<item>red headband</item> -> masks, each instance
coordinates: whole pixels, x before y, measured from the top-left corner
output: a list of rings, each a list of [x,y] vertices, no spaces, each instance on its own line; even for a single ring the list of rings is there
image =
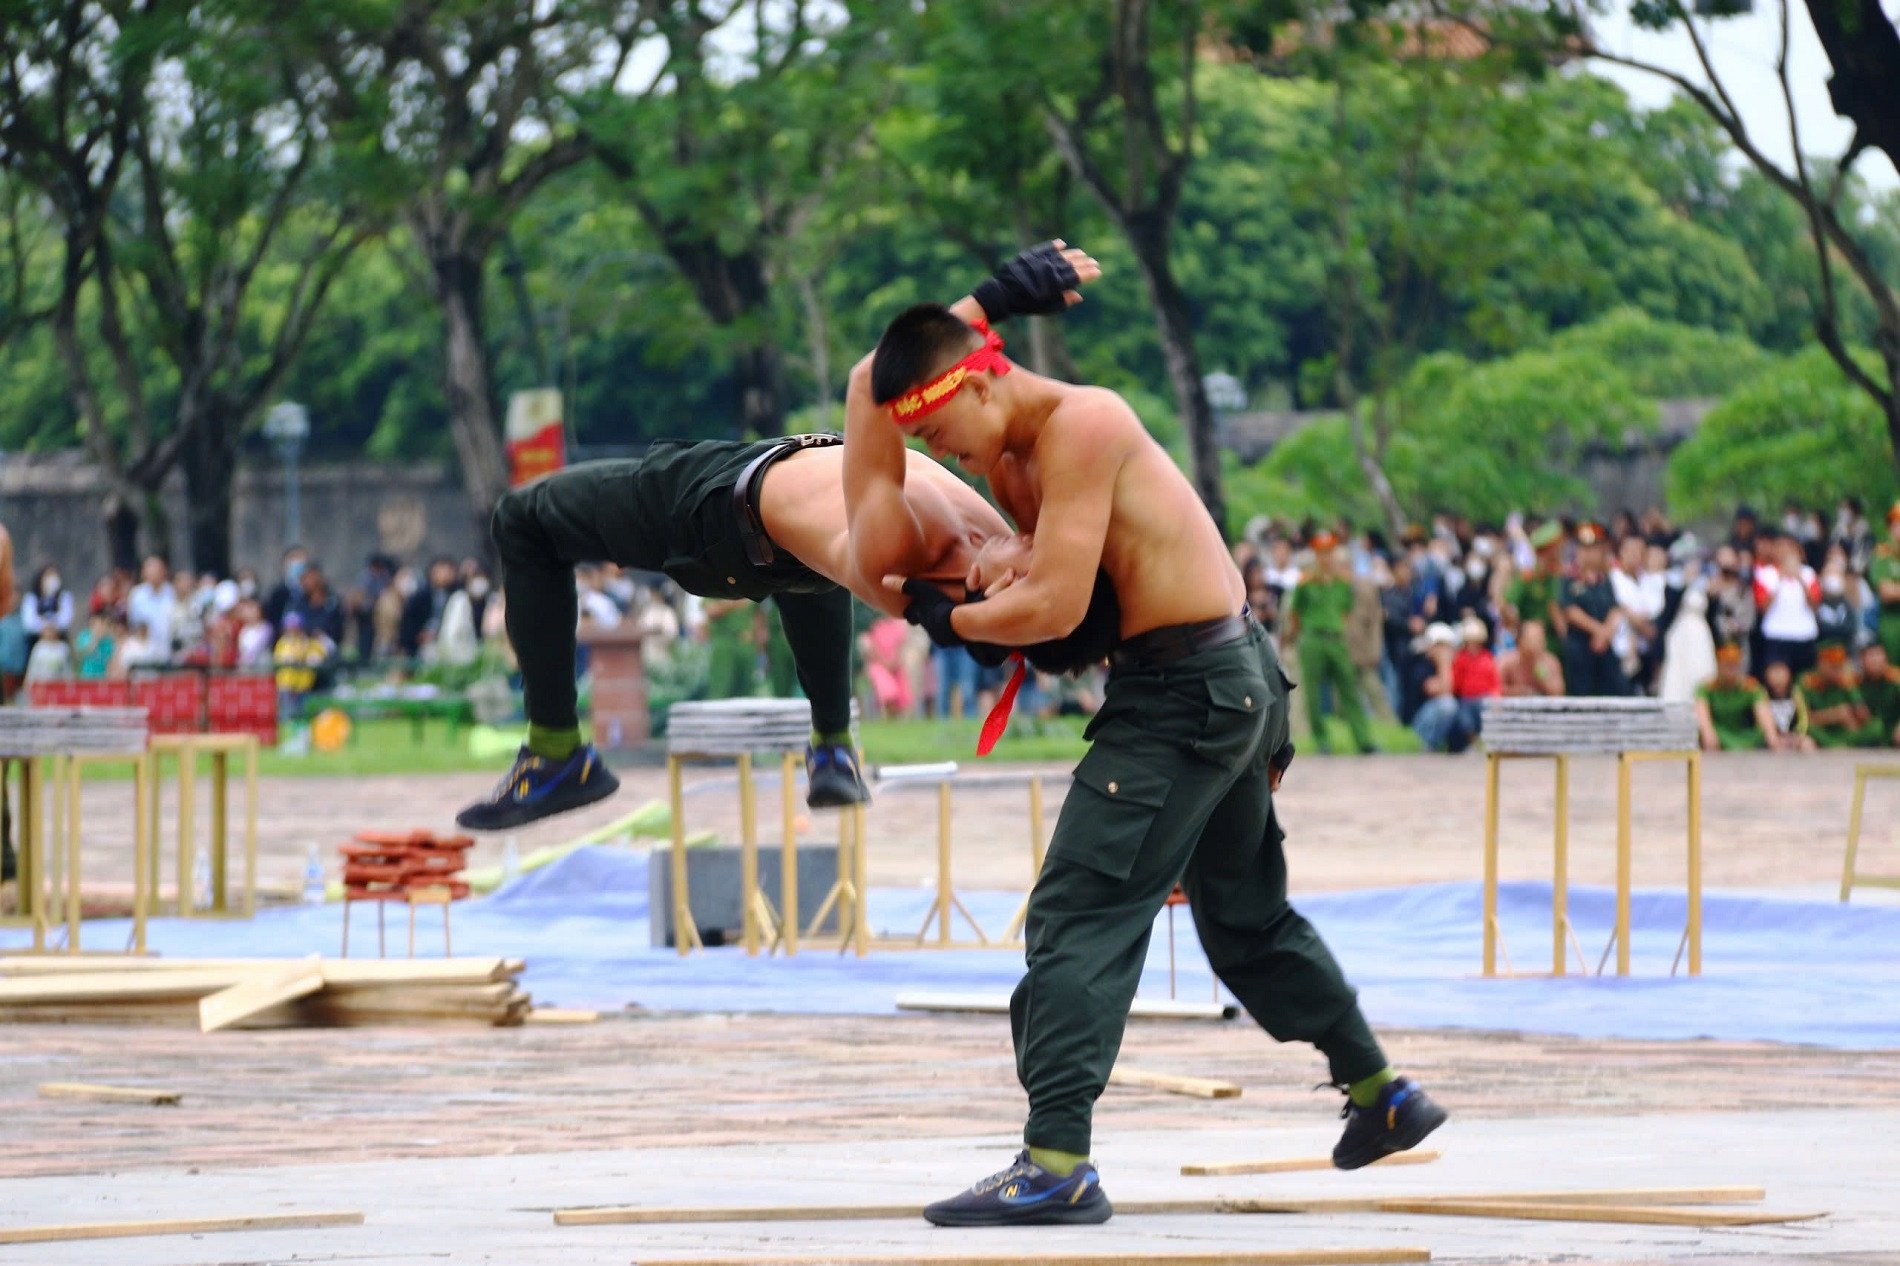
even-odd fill
[[[943,407],[954,397],[971,374],[986,370],[1002,376],[1010,371],[1011,364],[1002,353],[1004,342],[990,327],[987,321],[978,318],[971,327],[984,337],[983,345],[955,363],[941,374],[892,400],[888,406],[893,421],[901,425],[914,422]]]

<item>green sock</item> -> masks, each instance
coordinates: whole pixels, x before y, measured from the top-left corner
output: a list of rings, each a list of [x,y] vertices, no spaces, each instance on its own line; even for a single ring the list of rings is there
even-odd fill
[[[812,732],[810,741],[812,746],[816,747],[831,746],[853,747],[851,732],[848,729],[840,732],[822,733],[816,730]]]
[[[1382,1088],[1396,1079],[1398,1074],[1388,1065],[1379,1072],[1351,1084],[1348,1089],[1349,1100],[1355,1105],[1361,1107],[1370,1107],[1376,1104]]]
[[[531,723],[528,728],[527,747],[532,754],[549,760],[564,761],[582,745],[581,731],[578,727],[558,728],[540,726]]]
[[[1048,1172],[1059,1177],[1069,1177],[1078,1166],[1088,1160],[1088,1156],[1056,1150],[1031,1147],[1029,1153],[1031,1162]]]

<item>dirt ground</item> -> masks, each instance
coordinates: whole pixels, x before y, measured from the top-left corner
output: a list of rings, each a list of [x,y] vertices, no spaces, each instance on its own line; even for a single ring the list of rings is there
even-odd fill
[[[1477,756],[1299,758],[1280,795],[1295,890],[1316,891],[1476,879],[1480,873],[1485,762]],[[1704,761],[1705,883],[1711,887],[1784,887],[1838,882],[1854,768],[1868,753],[1722,754]],[[455,810],[488,791],[494,779],[476,773],[419,777],[269,778],[260,784],[260,876],[265,888],[294,893],[313,842],[334,874],[335,846],[363,827],[451,828]],[[971,888],[1024,889],[1032,875],[1027,786],[960,789],[955,796],[953,839],[957,883]],[[870,874],[874,885],[909,886],[935,878],[937,805],[933,784],[882,788],[869,814]],[[1636,885],[1680,884],[1685,875],[1686,782],[1682,766],[1639,765],[1634,780]],[[1506,765],[1503,784],[1502,869],[1505,879],[1548,876],[1553,802],[1551,766],[1529,761]],[[1573,883],[1608,883],[1614,877],[1615,769],[1613,758],[1572,759],[1570,831]],[[84,867],[89,886],[124,887],[130,882],[130,785],[103,781],[86,787]],[[622,769],[623,791],[604,804],[520,831],[514,836],[520,852],[566,841],[664,795],[663,769]],[[728,770],[696,766],[689,774],[688,826],[736,840],[740,823]],[[1900,871],[1900,783],[1873,784],[1866,819],[1863,868]],[[776,770],[760,784],[759,815],[764,840],[779,840],[780,804]],[[1067,766],[1026,767],[1046,775],[1045,831],[1052,829],[1066,786]],[[797,795],[801,838],[834,833],[835,814],[806,815]],[[489,837],[473,854],[474,865],[500,861],[505,840]],[[172,884],[177,846],[167,831],[161,882]],[[964,770],[990,772],[977,761],[965,760]],[[203,823],[208,785],[197,799]]]

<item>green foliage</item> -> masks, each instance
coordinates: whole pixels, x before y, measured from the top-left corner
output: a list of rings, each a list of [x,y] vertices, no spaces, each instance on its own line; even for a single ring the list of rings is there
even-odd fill
[[[1671,507],[1681,515],[1722,514],[1741,502],[1770,506],[1789,498],[1810,503],[1817,497],[1857,494],[1872,506],[1890,504],[1900,488],[1883,418],[1874,403],[1847,379],[1825,351],[1815,347],[1744,382],[1707,415],[1694,436],[1675,450],[1667,468]]]
[[[1550,343],[1552,351],[1593,355],[1614,366],[1636,391],[1656,400],[1719,396],[1743,379],[1753,376],[1771,362],[1771,356],[1744,336],[1658,319],[1636,308],[1622,308],[1558,334]]]

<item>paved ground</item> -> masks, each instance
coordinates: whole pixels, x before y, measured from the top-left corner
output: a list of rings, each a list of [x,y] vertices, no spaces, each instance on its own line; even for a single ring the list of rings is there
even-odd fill
[[[1308,891],[1478,878],[1485,761],[1470,757],[1300,757],[1282,793],[1295,888]],[[1838,881],[1855,762],[1868,754],[1827,753],[1808,756],[1727,753],[1704,762],[1705,882],[1712,887],[1822,885]],[[426,777],[276,778],[262,782],[261,872],[266,885],[294,891],[311,842],[333,863],[335,845],[365,826],[450,828],[455,810],[490,789],[491,776],[468,774]],[[1025,888],[1030,874],[1027,791],[1016,787],[958,792],[954,832],[956,868],[963,887]],[[929,788],[883,792],[871,812],[871,880],[875,884],[907,886],[935,878],[936,798]],[[1680,766],[1640,766],[1635,777],[1637,885],[1682,883],[1687,796]],[[1516,762],[1505,771],[1502,865],[1506,879],[1547,876],[1552,816],[1551,769],[1541,762]],[[1572,879],[1583,884],[1613,879],[1615,771],[1608,758],[1575,758],[1572,764]],[[86,875],[105,884],[130,883],[129,785],[102,783],[85,791]],[[517,833],[521,852],[564,841],[664,795],[663,770],[639,767],[623,772],[623,792],[605,804]],[[1866,865],[1900,872],[1900,783],[1875,784],[1867,814]],[[736,796],[715,787],[689,800],[689,826],[738,837]],[[780,812],[776,774],[763,781],[759,812],[765,839],[778,839]],[[1047,822],[1052,827],[1066,784],[1066,766],[1048,766]],[[476,865],[499,860],[504,843],[494,838],[478,847]],[[803,818],[801,831],[834,832],[834,814]],[[164,881],[170,885],[176,849],[167,839]],[[710,780],[720,771],[706,768],[693,776]]]
[[[1335,1135],[1334,1097],[1308,1089],[1320,1074],[1310,1051],[1274,1046],[1246,1024],[1141,1023],[1132,1027],[1123,1059],[1139,1067],[1229,1077],[1246,1087],[1242,1099],[1213,1102],[1112,1087],[1098,1110],[1098,1154],[1110,1193],[1126,1200],[1200,1195],[1405,1194],[1646,1185],[1764,1185],[1773,1209],[1833,1211],[1822,1223],[1746,1230],[1514,1224],[1397,1216],[1121,1218],[1101,1229],[1010,1235],[937,1233],[916,1222],[555,1229],[547,1211],[564,1206],[926,1202],[1006,1161],[1022,1112],[1001,1021],[981,1018],[637,1017],[580,1028],[267,1032],[224,1035],[33,1026],[6,1029],[0,1100],[9,1142],[0,1159],[0,1226],[301,1209],[362,1209],[366,1228],[140,1240],[0,1249],[0,1262],[622,1262],[649,1256],[1010,1251],[1168,1251],[1328,1245],[1425,1245],[1445,1261],[1804,1261],[1900,1246],[1891,1175],[1900,1163],[1900,1052],[1860,1054],[1757,1045],[1600,1042],[1478,1034],[1395,1033],[1392,1051],[1454,1110],[1439,1164],[1398,1170],[1205,1180],[1179,1178],[1182,1162],[1325,1154]],[[50,1078],[164,1086],[186,1094],[175,1109],[37,1100],[32,1087]]]
[[[1900,1266],[1900,1052],[1855,1053],[1752,1044],[1615,1042],[1452,1032],[1390,1034],[1393,1055],[1453,1108],[1441,1162],[1422,1168],[1216,1180],[1181,1179],[1184,1161],[1325,1154],[1336,1134],[1335,1097],[1309,1089],[1324,1073],[1310,1050],[1273,1046],[1248,1025],[1134,1024],[1124,1051],[1128,1064],[1240,1081],[1244,1098],[1212,1103],[1113,1087],[1099,1106],[1098,1156],[1113,1196],[1429,1193],[1641,1185],[1762,1184],[1774,1209],[1831,1212],[1824,1221],[1746,1230],[1517,1223],[1398,1216],[1119,1218],[1104,1228],[1005,1234],[936,1232],[917,1222],[556,1229],[551,1208],[594,1204],[921,1203],[963,1185],[1007,1160],[1023,1110],[1001,1018],[630,1016],[579,1028],[352,1030],[201,1035],[181,1030],[22,1026],[0,1028],[0,1226],[342,1207],[366,1212],[366,1227],[0,1248],[0,1263],[607,1262],[840,1254],[1077,1253],[1421,1245],[1449,1262],[1732,1263],[1753,1266]],[[1477,878],[1482,760],[1384,757],[1300,760],[1283,796],[1296,888],[1310,890]],[[1726,757],[1707,762],[1704,818],[1710,886],[1826,889],[1837,877],[1854,756]],[[485,776],[266,781],[263,850],[265,881],[295,886],[309,842],[332,845],[360,826],[447,825],[455,808],[490,785]],[[960,792],[956,825],[958,882],[973,888],[1022,886],[1029,867],[1023,791]],[[910,885],[934,873],[935,796],[886,791],[872,813],[874,883]],[[1647,767],[1638,776],[1638,884],[1679,883],[1685,811],[1680,772]],[[1613,765],[1582,759],[1573,766],[1573,878],[1603,883],[1611,874]],[[1549,772],[1513,765],[1507,781],[1505,876],[1539,878],[1548,866]],[[110,887],[129,880],[123,783],[87,789],[87,875]],[[153,1108],[38,1100],[33,1087],[48,1079],[160,1085],[185,1092],[182,1107]],[[610,805],[518,836],[522,852],[569,838],[660,794],[661,772],[635,769]],[[1889,799],[1869,809],[1868,865],[1900,871],[1900,816]],[[736,832],[733,798],[718,789],[694,798],[691,825]],[[760,817],[775,825],[779,803],[765,794]],[[1051,768],[1050,822],[1063,784]],[[476,862],[497,859],[501,843],[486,841]]]

